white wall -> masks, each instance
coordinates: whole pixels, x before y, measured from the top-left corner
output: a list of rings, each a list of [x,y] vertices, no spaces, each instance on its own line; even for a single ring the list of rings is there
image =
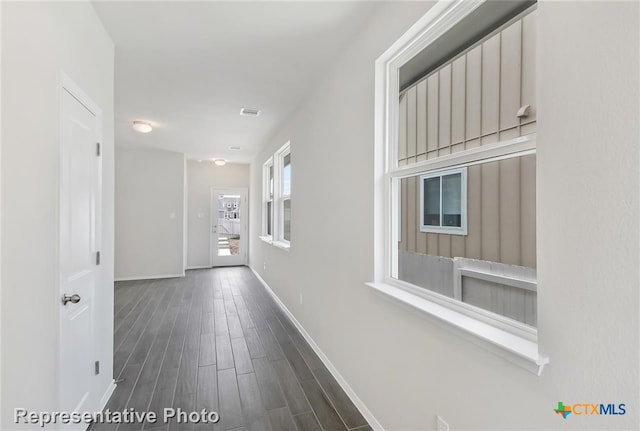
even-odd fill
[[[115,218],[116,222],[115,249],[115,280],[128,279],[139,279],[184,276],[183,256],[184,250],[184,155],[163,150],[143,149],[131,149],[118,146],[116,150],[116,185]]]
[[[539,328],[541,348],[551,356],[552,365],[542,381],[546,399],[625,401],[630,410],[625,417],[572,418],[575,426],[584,429],[640,429],[639,344],[639,273],[640,113],[639,68],[640,28],[640,4],[636,2],[612,2],[560,3],[542,3],[539,9],[538,108],[538,228]]]
[[[58,335],[59,316],[58,265],[58,203],[59,153],[58,130],[59,113],[58,96],[60,69],[70,76],[103,110],[103,185],[103,278],[96,294],[96,339],[100,341],[97,354],[101,363],[100,388],[104,393],[112,379],[113,295],[113,84],[114,46],[89,2],[59,3],[3,2],[2,19],[2,258],[2,423],[0,428],[7,430],[17,428],[11,423],[14,407],[23,407],[37,411],[57,410],[58,406]]]
[[[2,161],[1,157],[2,151],[2,133],[0,133],[0,244],[2,244]],[[0,2],[0,100],[2,100],[2,2]],[[2,424],[2,391],[2,348],[0,345],[0,424]],[[0,292],[2,292],[2,248],[0,245]],[[0,294],[0,334],[2,334],[2,294]],[[0,132],[2,129],[2,103],[0,103]]]
[[[566,3],[544,2],[539,5],[538,75],[539,79],[538,199],[539,325],[541,351],[552,358],[541,378],[472,343],[445,325],[372,292],[363,284],[373,278],[373,160],[374,60],[430,7],[425,3],[385,4],[347,49],[325,81],[316,83],[317,90],[266,146],[251,166],[251,190],[261,190],[261,164],[283,143],[291,139],[292,165],[292,240],[290,254],[259,241],[261,196],[251,196],[251,263],[293,313],[382,425],[389,430],[435,429],[435,414],[442,415],[452,429],[639,429],[638,364],[638,257],[639,182],[638,119],[638,3]],[[552,411],[558,403],[627,403],[626,416],[570,417],[565,420]],[[299,293],[303,293],[304,304],[298,304]]]
[[[187,249],[187,268],[210,267],[210,191],[212,187],[221,188],[249,188],[249,164],[227,164],[223,166],[217,166],[209,161],[200,162],[189,160],[187,164],[187,188],[188,204],[187,215],[188,219],[187,226],[188,238]]]
[[[0,100],[2,100],[2,13],[3,5],[0,1]],[[2,224],[1,220],[2,208],[1,189],[2,191],[1,182],[1,167],[2,163],[1,162],[2,135],[0,132],[0,243],[1,245],[1,228]],[[0,347],[0,425],[3,417],[2,413],[2,383],[2,364],[1,345]],[[0,294],[0,335],[2,332],[2,295]],[[2,278],[1,271],[2,261],[1,254],[2,250],[0,245],[0,292],[2,291]],[[2,130],[2,109],[1,107],[2,103],[0,103],[0,131]]]

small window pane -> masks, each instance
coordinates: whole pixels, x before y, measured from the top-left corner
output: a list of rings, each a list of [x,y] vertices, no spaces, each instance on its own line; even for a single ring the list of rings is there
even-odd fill
[[[240,254],[241,240],[240,222],[241,214],[241,197],[237,195],[232,195],[218,194],[218,213],[217,226],[218,256],[235,256]]]
[[[442,177],[442,195],[443,217],[443,226],[458,227],[462,227],[461,195],[461,173],[455,173],[457,174],[446,175]]]
[[[283,163],[283,190],[282,192],[284,196],[289,196],[291,193],[291,155],[287,154],[284,158]]]
[[[283,203],[283,238],[288,241],[292,240],[291,239],[291,199],[286,199]]]
[[[424,181],[424,205],[423,224],[431,226],[440,226],[440,177],[436,177],[432,178],[426,178]]]
[[[272,164],[269,168],[269,191],[270,199],[273,199],[274,189],[274,169]]]
[[[536,281],[535,205],[536,155],[526,155],[518,158],[486,162],[466,168],[444,171],[439,176],[427,177],[434,174],[419,174],[397,180],[402,186],[397,189],[398,220],[397,253],[391,276],[402,281],[535,327],[537,323],[537,300],[536,292],[508,282],[508,278]],[[518,254],[497,253],[486,257],[477,251],[496,246],[493,226],[484,226],[481,220],[496,216],[494,206],[482,205],[483,199],[489,202],[497,202],[500,207],[510,211],[500,211],[499,226],[519,226],[514,235],[502,235],[501,243],[517,247]],[[515,169],[520,182],[514,208],[514,199],[500,199],[500,186],[482,190],[478,187],[468,187],[501,172],[511,172]],[[426,226],[432,230],[424,230],[420,224],[427,211],[420,210],[421,201],[428,208],[433,207],[433,220],[440,201],[430,198],[441,195],[443,226]],[[488,272],[506,278],[505,282],[485,280],[481,275]],[[470,236],[453,236],[460,227],[467,228]],[[500,185],[506,185],[511,179],[505,174],[499,177]],[[468,204],[472,211],[463,214]],[[462,274],[461,269],[476,271]],[[423,190],[417,190],[421,183]]]
[[[267,235],[270,236],[272,235],[272,202],[270,201],[268,202],[267,203]]]

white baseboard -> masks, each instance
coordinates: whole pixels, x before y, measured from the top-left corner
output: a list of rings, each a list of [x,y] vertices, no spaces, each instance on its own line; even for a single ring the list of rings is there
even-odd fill
[[[299,331],[333,376],[341,387],[373,429],[377,431],[383,431],[385,430],[364,403],[357,395],[329,359],[322,351],[300,323],[270,287],[262,278],[253,267],[248,266],[257,278],[263,285],[278,305],[294,324]]]
[[[116,389],[116,385],[115,380],[112,380],[106,390],[100,401],[100,411],[104,410],[105,407],[111,396],[115,390]]]
[[[186,268],[186,270],[190,270],[205,269],[210,269],[213,267],[210,265],[206,266],[190,266]]]
[[[185,277],[185,273],[173,274],[162,275],[144,276],[122,277],[117,277],[113,280],[117,282],[122,281],[127,281],[148,280],[161,279],[176,278],[180,278]]]

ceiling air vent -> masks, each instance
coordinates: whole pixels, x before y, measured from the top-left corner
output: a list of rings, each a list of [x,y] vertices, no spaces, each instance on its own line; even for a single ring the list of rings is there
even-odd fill
[[[259,116],[261,111],[259,109],[249,108],[241,108],[240,113],[240,115],[244,116],[248,116],[255,117]]]

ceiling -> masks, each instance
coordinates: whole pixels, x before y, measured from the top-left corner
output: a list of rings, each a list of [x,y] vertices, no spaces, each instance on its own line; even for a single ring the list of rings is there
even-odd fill
[[[232,162],[246,163],[251,161],[265,142],[313,89],[377,6],[377,2],[349,1],[248,2],[126,1],[98,1],[93,4],[116,46],[115,95],[115,128],[116,144],[120,146],[156,148],[184,153],[191,159],[224,158]],[[131,125],[134,120],[148,121],[155,127],[151,133],[143,134],[133,131]],[[263,112],[257,117],[239,116],[240,107],[258,108]],[[240,151],[229,150],[230,145],[241,147]]]

